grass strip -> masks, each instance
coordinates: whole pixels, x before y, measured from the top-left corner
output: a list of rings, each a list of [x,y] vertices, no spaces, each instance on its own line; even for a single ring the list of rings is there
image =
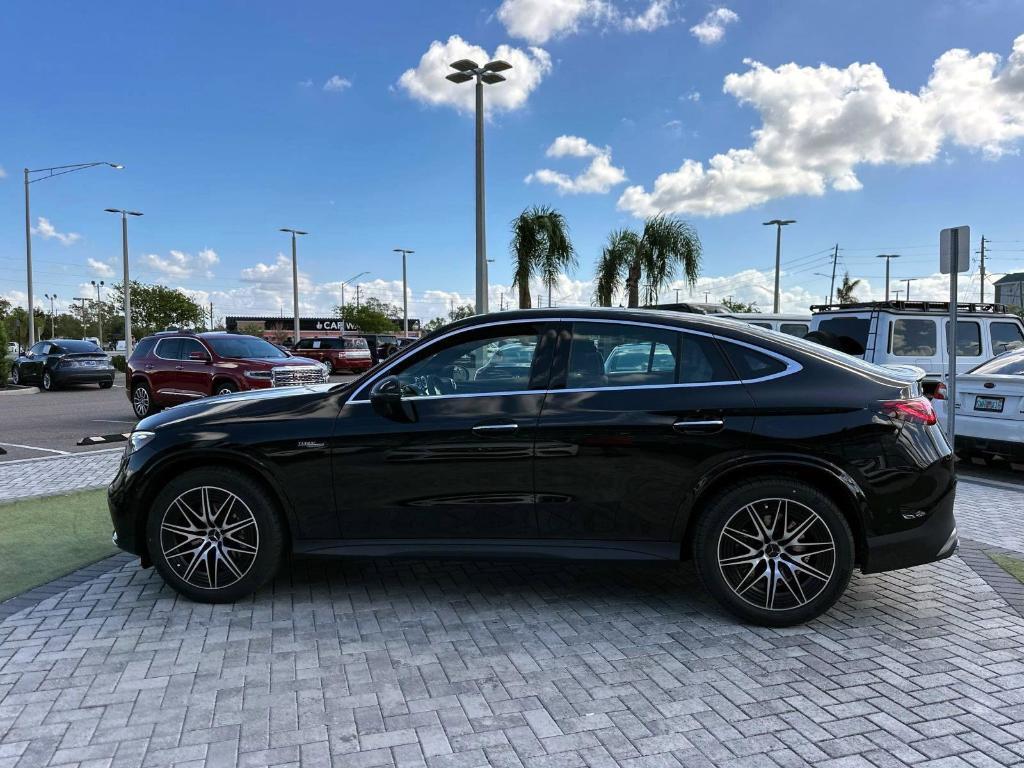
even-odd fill
[[[992,560],[1020,582],[1024,583],[1024,560],[1002,554],[992,553],[988,553]]]

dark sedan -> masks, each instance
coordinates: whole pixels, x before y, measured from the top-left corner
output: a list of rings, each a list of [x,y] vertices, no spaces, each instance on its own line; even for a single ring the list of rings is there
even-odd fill
[[[108,356],[98,345],[88,340],[59,339],[38,342],[12,363],[10,378],[13,384],[38,383],[44,391],[50,391],[67,385],[84,384],[97,384],[102,388],[109,388],[113,385],[115,370]]]
[[[542,557],[619,560],[693,560],[706,587],[725,607],[745,620],[778,627],[810,620],[829,608],[842,594],[855,567],[871,573],[926,563],[952,555],[958,545],[953,514],[955,479],[952,454],[916,381],[802,340],[713,317],[630,310],[548,309],[479,316],[449,325],[351,384],[265,390],[182,405],[138,423],[108,494],[117,545],[156,567],[172,587],[195,601],[232,601],[253,592],[274,575],[286,553],[341,556]],[[502,349],[530,350],[524,366],[496,365],[493,357]],[[605,363],[628,350],[631,365]]]

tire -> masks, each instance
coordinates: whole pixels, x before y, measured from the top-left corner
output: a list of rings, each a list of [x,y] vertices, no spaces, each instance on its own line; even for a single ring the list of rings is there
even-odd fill
[[[147,385],[143,384],[136,384],[132,390],[132,408],[137,418],[142,419],[154,414],[159,409],[154,405],[152,394]]]
[[[253,593],[276,574],[282,558],[284,538],[283,527],[274,502],[267,492],[247,475],[224,467],[189,471],[171,480],[155,499],[148,513],[146,528],[149,553],[154,565],[169,586],[191,600],[208,603],[232,602]]]
[[[854,564],[854,544],[849,524],[835,503],[818,489],[798,480],[763,477],[745,482],[713,498],[698,519],[694,540],[694,558],[698,574],[705,587],[729,612],[750,623],[775,627],[797,625],[815,619],[833,606],[848,586]],[[805,525],[804,533],[794,536]]]
[[[238,387],[233,382],[227,381],[223,381],[215,384],[213,394],[216,395],[223,395],[238,392]]]
[[[20,374],[19,365],[12,365],[10,376],[10,383],[16,386],[20,384]]]
[[[52,377],[52,375],[48,370],[44,370],[41,381],[41,388],[48,393],[54,391],[57,387]]]
[[[111,382],[100,382],[98,386],[102,389],[108,389],[112,388],[113,384],[112,380]]]

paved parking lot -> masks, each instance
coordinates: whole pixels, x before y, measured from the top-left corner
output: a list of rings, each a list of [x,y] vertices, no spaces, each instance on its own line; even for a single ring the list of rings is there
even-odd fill
[[[801,628],[773,630],[740,626],[705,596],[689,566],[418,561],[298,562],[253,598],[226,606],[200,605],[178,598],[156,575],[122,559],[0,622],[0,768],[48,766],[431,766],[630,766],[982,766],[1024,765],[1024,619],[959,556],[937,564],[889,574],[855,577],[845,598],[823,619]],[[1011,483],[963,481],[957,509],[962,536],[1024,549],[1024,493]],[[60,465],[97,457],[62,457],[0,467],[0,478],[28,465]]]

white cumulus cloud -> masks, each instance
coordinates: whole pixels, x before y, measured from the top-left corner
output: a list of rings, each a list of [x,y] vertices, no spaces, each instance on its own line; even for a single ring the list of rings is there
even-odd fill
[[[7,174],[7,173],[3,166],[0,166],[0,179],[6,178]]]
[[[590,23],[609,18],[613,12],[612,6],[604,0],[504,0],[498,10],[497,16],[511,36],[524,39],[533,44],[543,44],[554,38],[577,32],[583,23]]]
[[[87,259],[87,263],[90,269],[99,277],[104,278],[108,278],[114,276],[114,269],[108,264],[90,257]]]
[[[340,92],[346,90],[352,86],[352,82],[350,80],[339,75],[333,75],[323,84],[323,90],[329,92]]]
[[[689,30],[702,44],[709,45],[717,43],[724,39],[726,26],[740,20],[738,14],[727,8],[721,7],[713,10],[706,14],[703,20]]]
[[[166,257],[158,254],[148,254],[143,257],[143,262],[147,267],[156,272],[164,279],[183,279],[192,277],[198,274],[208,278],[213,277],[212,267],[219,262],[219,256],[211,249],[207,248],[202,250],[195,256],[180,250],[171,250]]]
[[[58,231],[49,219],[40,216],[37,220],[37,225],[30,231],[44,239],[55,239],[63,245],[68,246],[73,244],[82,238],[79,234],[71,232],[67,233],[62,233]]]
[[[430,105],[451,106],[464,113],[470,113],[476,108],[473,83],[455,84],[445,78],[454,71],[448,66],[455,61],[468,58],[481,65],[493,59],[505,60],[512,65],[512,69],[502,73],[508,81],[489,88],[485,104],[487,111],[513,111],[524,106],[529,96],[552,69],[551,56],[541,48],[531,47],[526,51],[506,45],[499,45],[492,56],[479,46],[470,44],[457,35],[452,35],[446,42],[434,41],[421,59],[417,67],[406,70],[397,83],[406,93],[416,100]]]
[[[622,16],[621,25],[624,30],[649,32],[668,25],[671,21],[669,12],[673,4],[672,0],[652,0],[643,12],[633,16]]]
[[[843,69],[830,66],[806,67],[791,63],[774,68],[749,60],[747,72],[726,76],[723,90],[760,114],[761,125],[753,131],[753,145],[714,155],[706,163],[686,158],[679,169],[658,175],[650,191],[641,186],[629,186],[620,197],[618,207],[641,217],[664,211],[715,216],[732,213],[790,195],[823,195],[829,188],[848,192],[862,188],[855,169],[858,165],[915,164],[934,162],[945,142],[978,151],[991,158],[1018,151],[1017,143],[1024,135],[1024,38],[1021,34],[1005,64],[997,54],[951,50],[936,59],[929,81],[916,93],[893,89],[879,65],[855,63]]]
[[[526,183],[536,182],[553,186],[562,194],[603,194],[609,192],[612,187],[625,181],[627,177],[623,169],[612,165],[610,146],[598,147],[579,136],[563,135],[556,138],[546,151],[546,156],[554,158],[569,157],[592,158],[588,166],[580,173],[574,176],[549,169],[540,169],[528,175],[525,179]]]

